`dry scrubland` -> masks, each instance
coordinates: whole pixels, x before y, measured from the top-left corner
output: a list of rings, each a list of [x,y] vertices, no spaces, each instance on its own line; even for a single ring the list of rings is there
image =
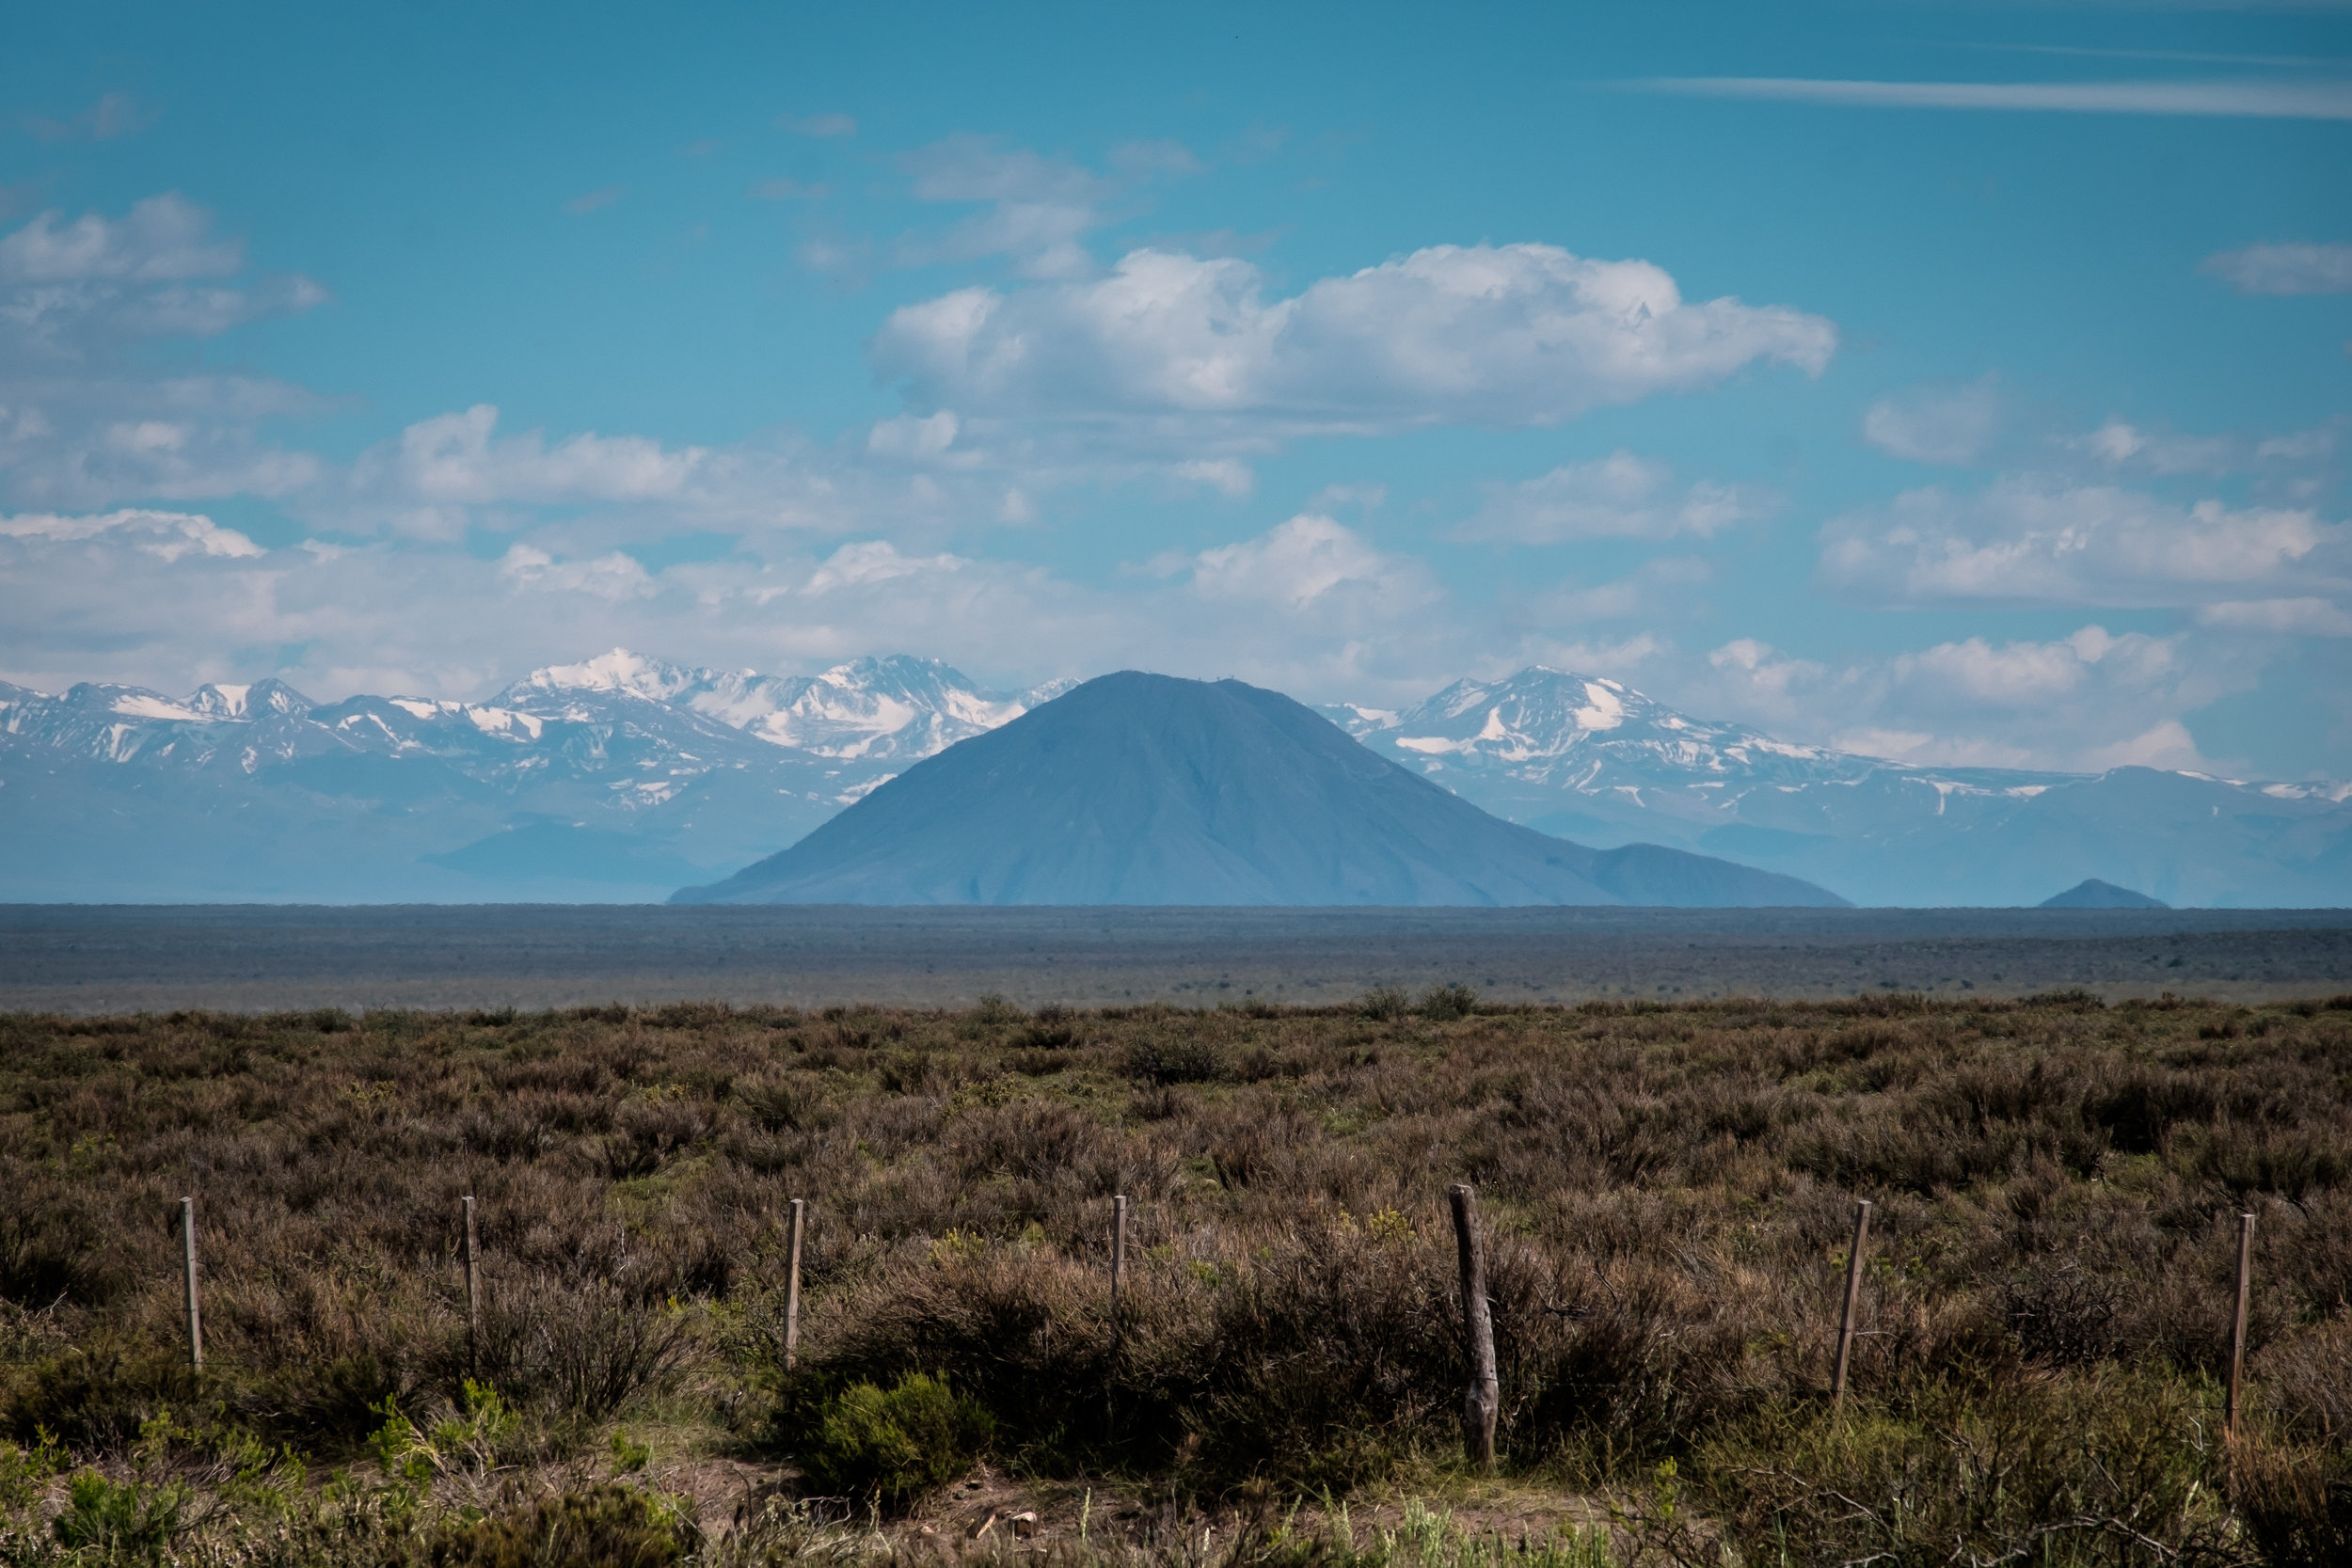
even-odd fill
[[[2346,1562],[2352,1540],[2352,997],[2250,1008],[2192,1002],[1752,1002],[1486,1009],[1441,991],[1427,1006],[1068,1012],[614,1008],[552,1013],[0,1018],[0,1488],[6,1560],[665,1564],[924,1554],[1355,1565],[1684,1563]],[[1446,1183],[1479,1185],[1502,1381],[1501,1473],[1481,1479],[1459,1462],[1460,1324]],[[2257,1212],[2249,1428],[2231,1453],[2218,1415],[2238,1208]],[[1840,1415],[1825,1401],[1852,1199],[1878,1201],[1853,1395]],[[199,1199],[208,1365],[184,1368],[175,1214],[183,1192]],[[785,1370],[782,1212],[789,1196],[811,1200],[800,1364]],[[469,1352],[457,1251],[464,1193],[479,1196],[487,1290],[481,1341]],[[1131,1287],[1115,1326],[1106,1286],[1109,1195],[1135,1197]],[[1003,1522],[972,1539],[988,1513],[1038,1512],[1034,1536]]]

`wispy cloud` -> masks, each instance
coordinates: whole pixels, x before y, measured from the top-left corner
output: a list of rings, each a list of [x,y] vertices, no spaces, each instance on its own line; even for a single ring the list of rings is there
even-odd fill
[[[31,116],[25,124],[37,138],[46,142],[79,140],[113,140],[132,135],[152,124],[158,114],[126,90],[107,92],[88,107],[64,120]]]
[[[2352,245],[2287,244],[2252,245],[2214,255],[2201,264],[2200,272],[2221,278],[2239,293],[2280,296],[2352,293]]]
[[[626,187],[616,185],[596,189],[567,199],[563,205],[565,212],[574,215],[582,215],[617,202],[626,193]]]
[[[2132,80],[2023,83],[1885,81],[1741,77],[1648,78],[1622,84],[1632,90],[1677,95],[1863,107],[2024,112],[2052,112],[2322,119],[2352,119],[2352,81],[2198,80]]]
[[[799,117],[787,115],[778,117],[774,123],[777,129],[800,135],[824,139],[841,138],[855,135],[858,122],[849,114],[833,112]]]

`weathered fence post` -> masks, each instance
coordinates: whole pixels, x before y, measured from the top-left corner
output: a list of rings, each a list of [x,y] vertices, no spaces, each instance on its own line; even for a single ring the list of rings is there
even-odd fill
[[[2239,1426],[2242,1372],[2248,1327],[2250,1281],[2250,1253],[2255,1216],[2251,1212],[2238,1214],[2238,1251],[2231,1355],[2226,1390],[2225,1418],[2225,1437],[2234,1441]]]
[[[1126,1240],[1130,1200],[1125,1195],[1116,1195],[1114,1198],[1110,1301],[1115,1341],[1120,1337],[1121,1327],[1120,1304],[1125,1268]]]
[[[1850,1257],[1833,1386],[1834,1407],[1841,1409],[1847,1385],[1852,1338],[1854,1333],[1865,1251],[1872,1205],[1868,1199],[1857,1202],[1854,1230]]]
[[[1483,1471],[1493,1469],[1496,1428],[1499,1410],[1499,1386],[1491,1318],[1485,1279],[1484,1240],[1471,1186],[1456,1182],[1448,1188],[1456,1235],[1470,1375],[1464,1404],[1465,1449]]]
[[[787,1273],[785,1336],[785,1368],[787,1372],[796,1370],[800,1303],[800,1277],[803,1251],[805,1201],[795,1197],[791,1201],[787,1248]]]
[[[200,1317],[195,1209],[193,1196],[183,1196],[181,1201],[183,1261],[185,1312],[189,1361],[192,1369],[200,1370],[203,1365],[203,1348]]]
[[[474,1196],[462,1196],[464,1263],[469,1325],[469,1373],[479,1372],[480,1300],[476,1204]]]

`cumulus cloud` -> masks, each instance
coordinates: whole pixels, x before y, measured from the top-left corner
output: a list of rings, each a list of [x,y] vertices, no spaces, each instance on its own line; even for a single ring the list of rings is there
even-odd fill
[[[105,540],[127,545],[131,548],[168,562],[189,555],[234,558],[257,557],[263,552],[250,538],[236,531],[220,527],[206,515],[140,509],[124,509],[103,515],[74,515],[49,514],[0,515],[0,537],[23,541],[61,542]]]
[[[1605,458],[1560,467],[1518,484],[1490,484],[1482,509],[1453,531],[1457,538],[1538,545],[1604,538],[1663,540],[1685,534],[1705,538],[1769,514],[1773,499],[1754,488],[1703,482],[1688,486],[1677,486],[1669,466],[1619,451]]]
[[[211,214],[172,193],[142,199],[118,219],[91,212],[68,223],[53,210],[0,239],[0,344],[48,356],[82,356],[105,340],[215,336],[248,321],[309,310],[327,298],[322,287],[299,276],[264,277],[239,287],[221,282],[246,267],[243,243],[213,236]]]
[[[1327,515],[1303,515],[1291,518],[1260,537],[1201,551],[1192,561],[1192,580],[1198,592],[1210,598],[1269,604],[1298,611],[1343,590],[1365,591],[1384,600],[1409,602],[1427,595],[1426,578],[1417,563],[1382,553],[1358,533]]]
[[[1707,673],[1692,682],[1701,703],[1790,736],[1913,764],[2095,771],[2128,763],[2208,769],[2181,717],[2254,683],[2260,661],[2231,646],[2197,642],[2189,633],[2160,637],[2090,625],[2064,638],[1998,641],[1978,636],[1889,655],[1828,661],[1802,659],[1753,639],[1735,640],[1710,652]]]
[[[1999,424],[1999,398],[1992,376],[1959,386],[1946,384],[1912,388],[1879,398],[1866,412],[1862,430],[1866,440],[1880,451],[1907,461],[1941,465],[1964,465],[1979,459],[1990,445]]]
[[[2344,529],[2305,509],[2228,506],[2212,499],[2185,506],[2118,487],[2055,483],[2015,476],[1968,497],[1931,488],[1905,492],[1890,505],[1847,515],[1825,527],[1820,574],[1829,585],[1881,601],[1915,603],[1980,600],[2120,606],[2179,607],[2256,596],[2268,587],[2352,589],[2352,558]]]
[[[1783,306],[1752,307],[1731,298],[1686,304],[1668,273],[1645,261],[1596,261],[1544,245],[1436,246],[1344,277],[1321,279],[1295,297],[1267,300],[1261,273],[1248,262],[1139,249],[1100,279],[1010,291],[970,288],[894,311],[871,345],[876,367],[918,406],[1008,418],[1098,420],[1111,416],[1241,420],[1295,431],[1371,432],[1445,424],[1549,425],[1599,406],[1711,385],[1757,361],[1786,363],[1817,374],[1836,345],[1831,323]]]
[[[2260,295],[2308,295],[2352,292],[2352,244],[2290,244],[2252,245],[2210,256],[2200,265],[2199,272],[2220,278],[2238,293]]]

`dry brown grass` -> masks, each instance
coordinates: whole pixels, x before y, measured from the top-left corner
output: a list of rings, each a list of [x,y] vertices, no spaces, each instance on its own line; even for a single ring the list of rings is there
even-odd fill
[[[1445,1184],[1474,1181],[1488,1218],[1506,1471],[1514,1483],[1616,1497],[1619,1553],[1987,1562],[2011,1549],[2064,1560],[2328,1560],[2352,1534],[2352,999],[2249,1008],[2058,996],[1963,1006],[1914,998],[1485,1010],[1446,1022],[1355,1010],[799,1011],[683,1005],[551,1013],[0,1018],[0,1337],[12,1337],[0,1412],[16,1438],[122,1469],[162,1407],[358,1471],[389,1406],[422,1418],[462,1407],[469,1370],[522,1414],[497,1460],[517,1476],[595,1456],[616,1417],[743,1456],[788,1457],[832,1390],[936,1372],[993,1413],[997,1464],[1035,1476],[1103,1476],[1136,1497],[1252,1498],[1454,1484],[1460,1352]],[[2233,1473],[2216,1429],[2238,1208],[2258,1214],[2251,1431]],[[1823,1406],[1853,1199],[1878,1203],[1853,1397],[1842,1420]],[[200,1383],[182,1367],[174,1215],[183,1192],[199,1198],[209,1363]],[[782,1211],[811,1200],[802,1374],[781,1370]],[[459,1196],[479,1198],[489,1307],[469,1345],[457,1260]],[[1115,1325],[1106,1282],[1109,1195],[1135,1198],[1131,1285]]]

